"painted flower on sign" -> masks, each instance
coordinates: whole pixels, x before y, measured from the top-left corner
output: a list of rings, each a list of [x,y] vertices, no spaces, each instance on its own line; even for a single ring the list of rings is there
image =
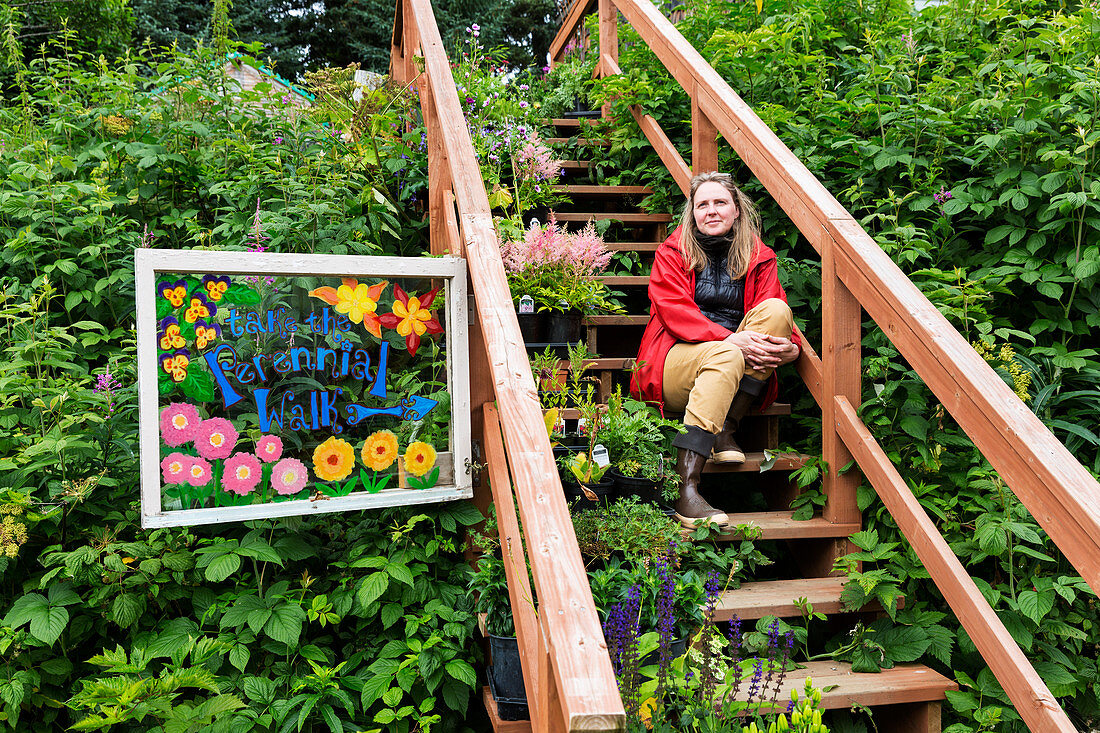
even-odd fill
[[[162,460],[161,467],[163,480],[165,484],[174,485],[182,484],[187,482],[189,477],[189,470],[194,458],[179,452],[172,452]]]
[[[370,286],[351,278],[343,278],[342,285],[337,288],[329,286],[318,288],[309,292],[310,296],[320,299],[333,306],[337,312],[347,315],[348,319],[354,323],[362,323],[368,332],[377,337],[381,336],[380,320],[377,314],[377,302],[389,281],[382,281]]]
[[[187,344],[182,335],[178,320],[173,316],[168,316],[162,320],[160,326],[161,330],[158,334],[158,344],[160,349],[164,351],[171,351],[182,348]]]
[[[259,459],[267,464],[278,460],[281,456],[283,448],[282,440],[279,437],[271,435],[264,435],[257,441],[256,448],[256,454]]]
[[[338,481],[347,477],[351,472],[354,466],[354,449],[347,441],[332,436],[316,447],[313,454],[314,471],[318,479],[322,481]]]
[[[195,439],[195,446],[200,455],[209,460],[226,458],[230,455],[238,440],[238,433],[230,421],[223,418],[211,418],[201,422],[198,426]]]
[[[209,300],[216,302],[221,301],[227,290],[230,284],[230,280],[228,276],[221,276],[207,275],[202,278],[202,285]]]
[[[184,314],[185,320],[189,323],[195,323],[200,319],[212,319],[217,311],[217,306],[213,302],[209,301],[201,294],[193,294],[190,298],[187,309]]]
[[[396,435],[391,430],[380,430],[369,436],[364,443],[360,454],[364,465],[376,472],[384,470],[390,466],[398,455],[398,443]]]
[[[178,307],[182,306],[187,295],[188,289],[185,280],[181,279],[174,282],[162,282],[157,284],[157,292],[163,297],[169,301],[173,307]]]
[[[209,324],[205,321],[200,319],[195,324],[195,347],[199,350],[205,350],[211,343],[222,335],[221,325],[214,323]]]
[[[425,442],[418,441],[410,444],[406,450],[404,457],[404,464],[407,472],[417,477],[422,476],[432,469],[435,464],[437,453],[433,446]]]
[[[165,444],[171,447],[176,447],[193,441],[201,420],[194,405],[183,403],[171,403],[161,410],[160,417],[160,430],[162,438]]]
[[[396,330],[398,334],[406,338],[406,346],[410,355],[414,355],[419,347],[422,335],[426,333],[442,333],[443,329],[430,308],[439,289],[435,288],[419,296],[409,296],[400,286],[394,285],[396,299],[392,307],[392,312],[379,317],[383,326]]]
[[[186,349],[180,349],[174,352],[161,355],[160,359],[162,370],[169,375],[174,382],[178,383],[184,381],[187,377],[187,370],[190,362],[189,353]]]
[[[198,487],[207,485],[211,481],[212,475],[211,467],[209,462],[202,458],[192,458],[190,465],[187,470],[188,474],[187,483],[192,486]]]
[[[222,477],[222,486],[225,490],[242,496],[249,493],[255,489],[262,477],[262,471],[260,463],[255,455],[243,452],[235,454],[226,460]]]
[[[293,458],[284,458],[274,465],[271,476],[271,484],[277,494],[284,495],[296,494],[303,489],[308,479],[307,467],[300,460]]]

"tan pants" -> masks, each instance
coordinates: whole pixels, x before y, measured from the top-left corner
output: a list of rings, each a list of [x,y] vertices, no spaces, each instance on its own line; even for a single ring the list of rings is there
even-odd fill
[[[663,377],[663,395],[665,407],[672,411],[685,413],[684,424],[697,426],[711,433],[719,433],[723,428],[728,410],[742,378],[746,373],[746,365],[740,348],[723,340],[694,343],[681,342],[674,345],[666,355]],[[762,302],[748,312],[736,332],[748,330],[789,339],[793,331],[793,317],[789,306],[777,297]],[[747,370],[748,375],[761,380],[767,379],[773,372],[774,367],[761,370]]]

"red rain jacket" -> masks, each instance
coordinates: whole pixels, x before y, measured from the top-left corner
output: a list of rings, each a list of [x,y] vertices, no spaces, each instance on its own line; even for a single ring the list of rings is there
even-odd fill
[[[721,341],[733,332],[704,316],[694,301],[695,271],[686,268],[679,242],[679,227],[657,249],[651,273],[648,292],[651,302],[651,314],[639,348],[638,361],[643,364],[631,379],[631,393],[641,401],[656,403],[663,408],[662,388],[664,364],[668,352],[676,342]],[[778,279],[775,252],[758,239],[744,283],[744,309],[745,313],[766,299],[779,298],[786,302],[786,295]],[[774,373],[768,383],[762,404],[765,408],[774,401],[778,393],[778,384]],[[801,350],[801,341],[796,333],[791,339]]]

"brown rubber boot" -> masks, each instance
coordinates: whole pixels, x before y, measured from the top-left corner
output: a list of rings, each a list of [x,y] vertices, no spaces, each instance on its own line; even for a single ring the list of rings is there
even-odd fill
[[[741,420],[747,413],[752,403],[763,393],[767,382],[746,375],[741,381],[729,409],[723,430],[716,435],[715,442],[711,456],[711,462],[718,464],[739,464],[745,462],[745,454],[737,443],[734,437]]]
[[[710,505],[697,493],[702,470],[707,460],[706,455],[687,448],[680,447],[678,452],[677,463],[677,471],[682,481],[679,498],[675,505],[675,516],[685,528],[695,528],[696,523],[704,519],[715,522],[721,525],[728,524],[728,516]]]

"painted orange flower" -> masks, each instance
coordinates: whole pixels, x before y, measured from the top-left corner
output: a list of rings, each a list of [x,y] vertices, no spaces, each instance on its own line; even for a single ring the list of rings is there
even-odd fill
[[[217,307],[214,303],[209,301],[200,293],[196,293],[191,295],[188,307],[184,314],[185,321],[193,324],[200,319],[211,319],[217,313]]]
[[[158,284],[158,290],[160,294],[170,302],[172,306],[177,308],[182,305],[188,293],[188,289],[185,281],[181,279],[171,283],[165,282]]]
[[[159,346],[162,351],[171,351],[182,348],[187,344],[181,333],[181,329],[177,319],[172,316],[168,316],[162,322],[162,330],[160,333]]]
[[[347,441],[332,436],[315,448],[313,455],[314,472],[321,481],[338,481],[344,479],[351,473],[354,466],[354,449]]]
[[[337,312],[344,314],[354,323],[362,323],[368,332],[380,338],[381,334],[380,320],[376,313],[378,300],[389,281],[382,281],[370,286],[363,284],[352,278],[343,278],[342,285],[337,288],[326,286],[309,291],[309,295],[322,300],[335,308]]]
[[[404,455],[404,464],[407,472],[418,477],[422,476],[432,469],[435,464],[437,453],[433,446],[425,442],[417,441],[409,445]]]
[[[380,430],[369,436],[364,443],[360,454],[364,465],[376,472],[387,469],[398,456],[398,443],[396,435],[391,430]]]
[[[221,326],[217,324],[208,324],[204,321],[200,319],[195,323],[195,336],[196,340],[195,345],[198,350],[203,350],[215,340],[221,336]]]
[[[394,289],[396,299],[392,307],[392,313],[379,317],[383,326],[393,329],[406,338],[407,351],[414,356],[424,333],[442,333],[443,329],[430,308],[439,289],[435,288],[419,296],[410,296],[399,286],[395,284]]]

